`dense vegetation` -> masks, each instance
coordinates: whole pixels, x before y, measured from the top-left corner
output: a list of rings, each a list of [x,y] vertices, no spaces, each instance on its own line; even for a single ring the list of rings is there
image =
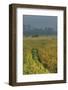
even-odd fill
[[[24,42],[23,40],[24,44],[23,45],[24,49],[24,53],[23,66],[23,74],[36,74],[51,73],[56,73],[57,71],[57,41],[55,36],[40,36],[36,37],[24,37]]]

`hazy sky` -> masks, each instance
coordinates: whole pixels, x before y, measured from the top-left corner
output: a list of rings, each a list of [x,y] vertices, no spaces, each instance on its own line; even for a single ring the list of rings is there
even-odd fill
[[[57,28],[57,16],[44,16],[30,15],[24,15],[23,18],[24,25],[31,25],[31,27],[43,28],[48,27],[52,27],[55,31]]]

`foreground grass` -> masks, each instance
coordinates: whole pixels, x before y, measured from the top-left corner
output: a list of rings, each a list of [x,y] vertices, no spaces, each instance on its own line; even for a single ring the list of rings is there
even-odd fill
[[[27,37],[29,38],[24,37],[24,54],[23,69],[23,74],[36,74],[51,73],[56,73],[57,71],[57,44],[56,37],[35,37],[31,38],[33,37]],[[33,53],[32,50],[35,49],[39,52],[36,53],[35,51],[34,54]],[[33,56],[33,55],[34,55],[34,59]]]

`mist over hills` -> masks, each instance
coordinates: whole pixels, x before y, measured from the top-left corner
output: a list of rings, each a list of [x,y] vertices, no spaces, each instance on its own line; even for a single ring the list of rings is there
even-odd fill
[[[33,15],[23,15],[23,35],[26,36],[31,36],[36,35],[40,36],[45,35],[57,35],[57,16],[47,16]]]
[[[57,35],[57,30],[53,30],[55,29],[52,27],[43,27],[45,28],[41,27],[43,28],[36,27],[32,27],[29,25],[23,25],[23,35],[26,36],[32,36],[36,35],[40,36],[49,35]]]

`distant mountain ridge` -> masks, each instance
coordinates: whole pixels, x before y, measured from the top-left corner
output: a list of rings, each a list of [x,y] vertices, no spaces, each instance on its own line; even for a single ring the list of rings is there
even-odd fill
[[[36,35],[40,36],[49,35],[57,35],[57,30],[56,30],[52,27],[46,27],[42,28],[36,27],[32,27],[29,25],[23,25],[23,35],[26,36],[32,36]]]

